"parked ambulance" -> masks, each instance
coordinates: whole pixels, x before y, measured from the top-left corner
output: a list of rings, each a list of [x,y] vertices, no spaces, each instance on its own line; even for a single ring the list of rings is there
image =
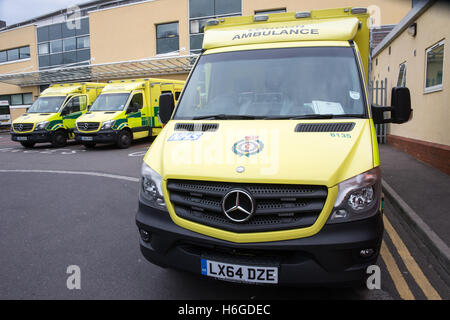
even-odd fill
[[[76,140],[80,142],[88,148],[94,147],[97,143],[114,143],[120,148],[128,148],[134,140],[147,137],[156,136],[161,130],[161,124],[158,119],[159,101],[159,96],[164,92],[172,94],[176,100],[181,93],[184,85],[184,81],[151,78],[147,79],[117,80],[111,81],[107,84],[90,109],[86,114],[77,119],[75,132]]]
[[[407,88],[392,88],[392,107],[370,106],[367,88],[369,57],[369,16],[363,8],[338,9],[214,19],[207,22],[203,44],[203,51],[192,70],[176,108],[171,95],[162,94],[159,104],[159,118],[165,126],[144,157],[136,222],[141,236],[140,245],[142,253],[149,261],[164,267],[171,267],[222,280],[257,284],[306,285],[352,284],[364,281],[368,266],[376,264],[383,233],[380,162],[374,123],[388,122],[401,123],[408,121],[411,115],[410,96]]]
[[[54,147],[64,147],[69,139],[74,139],[73,131],[75,126],[75,120],[83,114],[87,112],[88,108],[100,93],[105,84],[103,83],[93,83],[88,82],[82,83],[53,84],[43,91],[39,97],[25,113],[13,121],[11,132],[11,139],[21,143],[24,147],[29,148],[33,147],[36,143],[47,142],[51,142]]]

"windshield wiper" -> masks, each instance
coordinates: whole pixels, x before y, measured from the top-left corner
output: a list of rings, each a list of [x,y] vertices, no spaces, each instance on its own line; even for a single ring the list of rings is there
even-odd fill
[[[309,115],[287,116],[282,116],[268,117],[263,118],[265,119],[276,119],[274,120],[283,119],[331,119],[336,116],[332,114],[307,114]]]
[[[225,114],[217,114],[215,115],[208,115],[193,117],[192,120],[207,120],[209,119],[214,120],[219,119],[217,120],[228,119],[244,120],[249,119],[262,119],[266,118],[261,116],[245,115]]]

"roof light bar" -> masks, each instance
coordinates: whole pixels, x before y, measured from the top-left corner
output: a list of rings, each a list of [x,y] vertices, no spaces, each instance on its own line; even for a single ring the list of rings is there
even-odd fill
[[[266,15],[255,15],[254,17],[254,21],[257,22],[266,21],[270,18]]]
[[[353,7],[355,8],[351,8],[351,13],[354,14],[360,14],[367,13],[367,8],[361,7]]]
[[[217,19],[210,19],[212,20],[208,20],[207,23],[208,26],[214,26],[219,24],[219,20]]]
[[[299,19],[300,18],[307,18],[311,17],[311,11],[301,11],[303,12],[299,12],[295,13],[295,18]]]

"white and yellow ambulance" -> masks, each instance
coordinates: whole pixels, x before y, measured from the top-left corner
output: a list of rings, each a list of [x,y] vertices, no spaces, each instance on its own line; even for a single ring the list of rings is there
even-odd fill
[[[370,106],[367,87],[369,59],[369,16],[364,8],[342,8],[336,9],[224,18],[209,20],[205,29],[203,51],[191,72],[176,108],[170,95],[161,95],[159,105],[159,118],[165,125],[143,159],[138,211],[135,219],[141,236],[140,245],[142,253],[149,261],[164,267],[171,267],[218,279],[258,284],[301,285],[323,285],[347,283],[359,283],[365,279],[367,267],[376,263],[383,234],[380,163],[374,123],[390,122],[401,123],[408,121],[411,115],[410,96],[407,88],[392,88],[392,107]]]
[[[94,83],[86,82],[81,83],[53,84],[42,92],[39,97],[25,113],[13,121],[11,131],[11,139],[21,143],[24,147],[31,148],[37,143],[51,142],[54,147],[64,147],[69,139],[75,138],[73,132],[75,125],[75,120],[83,114],[87,112],[88,108],[100,93],[105,85],[104,83]]]
[[[94,147],[97,143],[114,143],[120,148],[128,148],[134,140],[157,135],[161,130],[161,124],[158,119],[159,101],[159,97],[163,92],[171,93],[177,100],[184,86],[184,81],[164,79],[149,78],[145,79],[115,80],[108,83],[102,91],[88,112],[77,120],[75,134],[76,140],[80,142],[88,148]]]

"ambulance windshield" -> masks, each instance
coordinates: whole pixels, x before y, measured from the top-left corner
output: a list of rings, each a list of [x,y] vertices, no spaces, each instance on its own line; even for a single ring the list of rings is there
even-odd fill
[[[299,47],[227,52],[204,55],[200,57],[177,108],[174,119],[244,119],[249,118],[278,119],[302,117],[344,117],[368,117],[364,105],[364,96],[355,56],[352,47]]]
[[[129,96],[129,93],[106,93],[104,94],[100,94],[96,99],[89,111],[122,111],[125,106]]]
[[[53,96],[51,97],[39,97],[32,105],[28,110],[27,113],[54,113],[58,112],[60,108],[62,103],[66,100],[66,96]]]

